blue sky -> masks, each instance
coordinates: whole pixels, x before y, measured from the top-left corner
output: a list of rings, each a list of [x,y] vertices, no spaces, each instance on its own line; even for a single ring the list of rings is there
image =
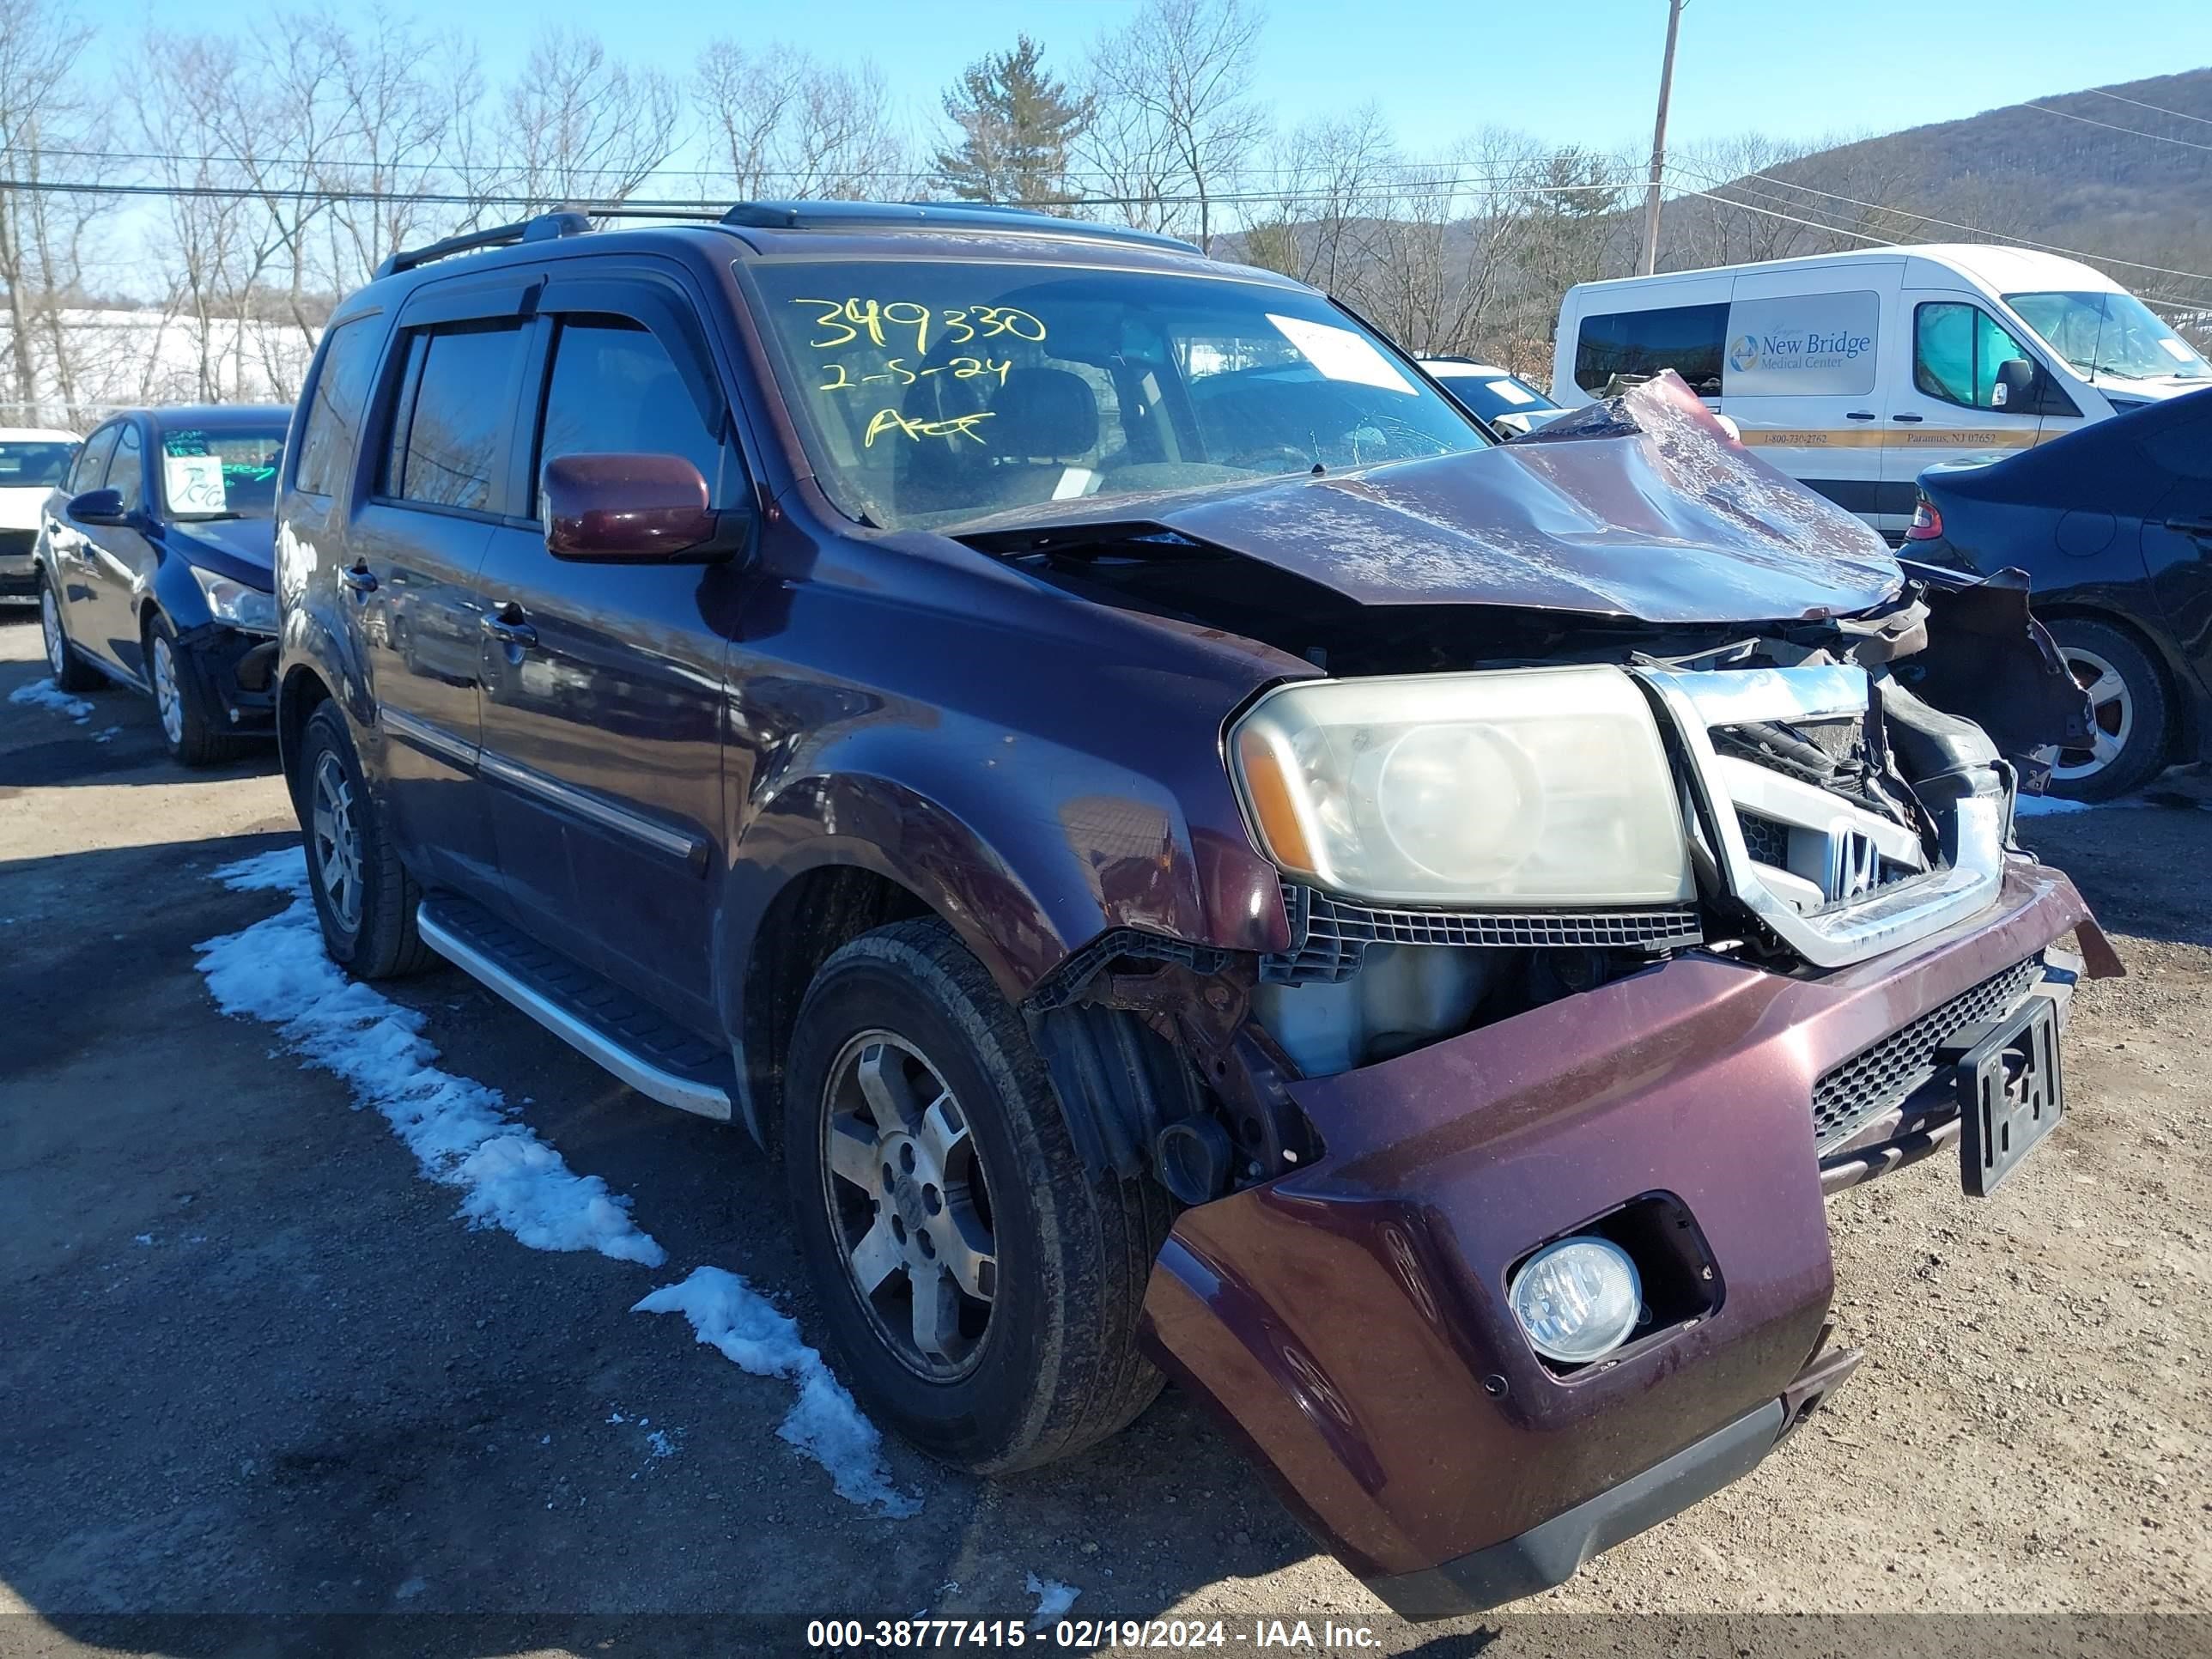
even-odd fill
[[[2212,2],[2199,0],[2014,0],[1990,7],[1939,0],[1692,0],[1685,11],[1672,130],[1684,142],[1755,129],[1788,137],[1886,130],[1960,117],[2035,96],[2212,64]],[[1379,101],[1409,149],[1435,148],[1488,124],[1519,127],[1548,141],[1647,147],[1666,9],[1662,0],[1272,0],[1258,84],[1285,122]],[[1134,0],[962,0],[958,5],[897,0],[831,0],[830,4],[688,6],[623,0],[477,0],[469,7],[428,13],[474,32],[495,82],[516,67],[541,20],[555,16],[597,31],[621,51],[681,75],[708,35],[725,33],[750,46],[787,40],[835,60],[872,57],[915,117],[934,115],[936,94],[968,62],[1028,30],[1064,68],[1073,68],[1089,40],[1128,16]],[[162,0],[88,0],[91,19],[127,39],[149,14],[167,28],[237,25],[252,15]]]

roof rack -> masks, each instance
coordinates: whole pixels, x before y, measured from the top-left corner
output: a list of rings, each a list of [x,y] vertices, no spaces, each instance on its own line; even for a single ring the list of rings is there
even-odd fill
[[[695,204],[627,204],[552,210],[522,221],[448,237],[417,248],[396,251],[380,264],[374,275],[380,278],[465,252],[586,234],[597,219],[702,219],[734,228],[857,229],[922,225],[951,228],[1024,230],[1075,239],[1135,244],[1188,252],[1200,252],[1196,245],[1161,233],[1069,219],[1015,206],[984,204],[824,202],[744,202],[720,212]]]
[[[819,201],[816,202],[748,202],[737,204],[721,216],[720,222],[732,228],[775,229],[856,229],[920,225],[950,228],[1023,230],[1084,240],[1132,243],[1189,252],[1201,252],[1195,244],[1157,232],[1065,218],[1012,205],[969,203],[881,203]]]

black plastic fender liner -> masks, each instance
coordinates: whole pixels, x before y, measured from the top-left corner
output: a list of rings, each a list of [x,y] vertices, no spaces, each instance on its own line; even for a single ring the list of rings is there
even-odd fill
[[[1032,1039],[1061,1105],[1075,1150],[1090,1175],[1132,1178],[1149,1170],[1153,1141],[1164,1127],[1207,1109],[1197,1078],[1171,1044],[1131,1010],[1079,1002],[1049,1009],[1028,1008],[1025,1013]]]
[[[1929,622],[1927,649],[1895,665],[1895,677],[1929,704],[1978,724],[2004,757],[2025,763],[2039,748],[2085,742],[2092,732],[2089,699],[2068,671],[2051,637],[2030,612],[2028,576],[2013,568],[1978,581],[1934,567],[1911,564],[1907,573],[1925,582]]]

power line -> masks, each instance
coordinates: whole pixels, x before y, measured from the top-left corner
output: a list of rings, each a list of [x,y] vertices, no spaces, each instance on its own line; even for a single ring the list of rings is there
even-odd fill
[[[2112,131],[2212,153],[2212,145],[2157,134],[2108,123],[2040,104],[2027,102],[2021,106]]]
[[[2090,88],[2091,93],[2152,112],[2177,118],[2212,125],[2212,118],[2172,109],[2124,96],[2104,88]]]

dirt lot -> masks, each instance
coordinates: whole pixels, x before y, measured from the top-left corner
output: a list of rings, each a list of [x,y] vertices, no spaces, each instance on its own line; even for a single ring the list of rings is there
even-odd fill
[[[108,690],[87,718],[0,702],[0,1646],[20,1651],[262,1652],[381,1644],[372,1623],[307,1634],[137,1615],[252,1613],[592,1615],[556,1627],[422,1619],[404,1626],[419,1649],[731,1652],[796,1643],[769,1615],[1028,1617],[1030,1574],[1079,1589],[1077,1616],[1224,1618],[1235,1646],[1267,1618],[1363,1626],[1389,1651],[1767,1651],[1784,1630],[1818,1631],[1836,1652],[1961,1643],[1942,1621],[1781,1623],[1760,1613],[2212,1613],[2212,1334],[2203,1265],[2212,1238],[2205,1058],[2212,1027],[2212,815],[2185,796],[2033,820],[2029,839],[2077,878],[2116,936],[2132,977],[2087,988],[2069,1034],[2069,1116],[1994,1202],[1970,1204],[1940,1164],[1907,1172],[1832,1206],[1844,1337],[1870,1352],[1855,1383],[1753,1477],[1596,1563],[1572,1583],[1502,1623],[1404,1632],[1285,1516],[1193,1403],[1171,1393],[1122,1437],[1074,1463],[1000,1484],[951,1477],[894,1444],[886,1457],[921,1514],[888,1520],[846,1503],[774,1432],[793,1397],[630,1304],[702,1262],[735,1269],[813,1328],[771,1176],[734,1133],[643,1102],[450,970],[403,985],[451,1072],[497,1085],[577,1172],[601,1176],[668,1250],[666,1267],[539,1249],[462,1224],[380,1116],[277,1048],[271,1027],[216,1013],[191,947],[270,914],[280,897],[225,890],[210,872],[293,836],[272,760],[188,778],[163,758],[150,706]],[[2088,1626],[2081,1644],[2167,1652],[2202,1646],[2212,1619]],[[0,619],[0,696],[40,677],[35,627]],[[1729,1615],[1724,1622],[1577,1623],[1561,1614]]]

